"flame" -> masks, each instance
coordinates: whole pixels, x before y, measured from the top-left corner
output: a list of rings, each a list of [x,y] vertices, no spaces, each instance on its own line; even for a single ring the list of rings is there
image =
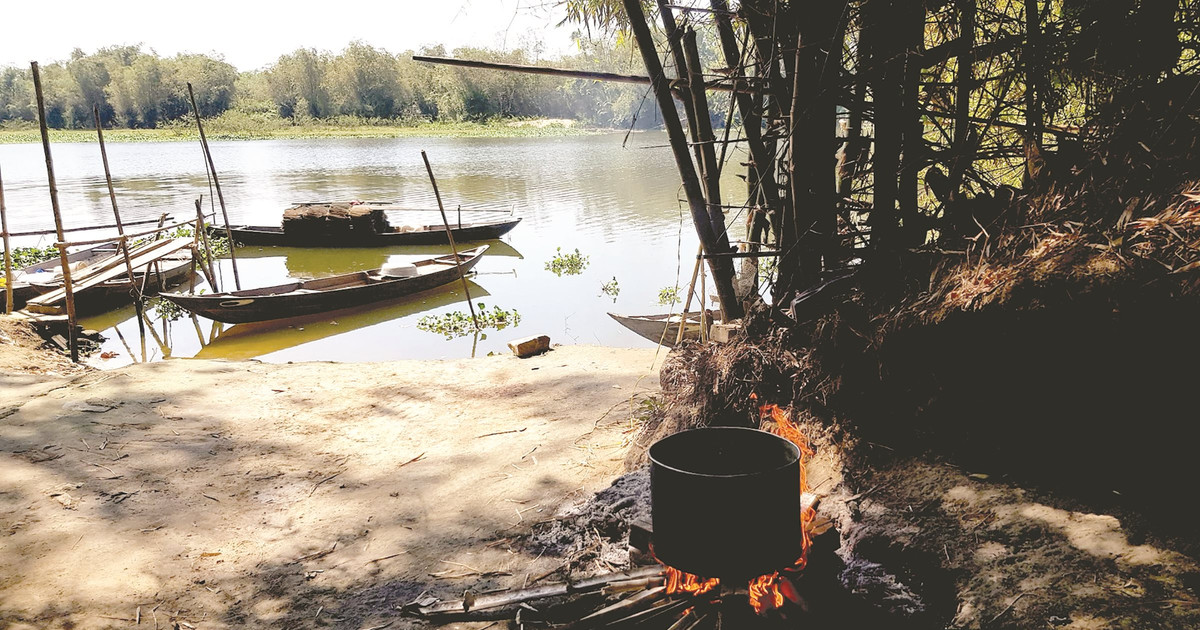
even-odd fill
[[[666,570],[666,590],[667,594],[686,593],[693,596],[703,595],[718,588],[720,583],[718,578],[702,578],[676,569],[668,566]]]
[[[786,574],[802,571],[806,565],[808,552],[811,545],[809,527],[815,516],[815,510],[811,505],[802,509],[801,518],[802,554],[792,566],[784,570],[784,575],[779,572],[768,575],[760,576],[749,583],[750,603],[760,616],[768,611],[782,607],[785,598],[797,603],[800,597]],[[802,495],[810,490],[807,480],[806,465],[814,453],[801,429],[792,421],[788,412],[773,404],[767,404],[759,408],[761,420],[769,419],[774,423],[769,431],[794,443],[800,449],[800,491]],[[758,398],[752,395],[753,400]]]

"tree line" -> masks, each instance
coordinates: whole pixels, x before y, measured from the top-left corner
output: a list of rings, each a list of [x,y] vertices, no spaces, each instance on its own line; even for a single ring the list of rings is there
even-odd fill
[[[264,70],[241,72],[218,56],[188,53],[165,58],[138,45],[103,48],[90,54],[76,48],[68,60],[41,65],[48,124],[53,128],[93,128],[93,105],[99,106],[102,122],[106,127],[153,128],[182,119],[191,113],[185,84],[192,82],[199,110],[205,118],[230,113],[278,116],[296,123],[345,117],[412,123],[424,120],[475,121],[501,117],[563,117],[594,125],[622,127],[638,118],[640,127],[655,123],[654,106],[644,87],[426,64],[412,61],[413,51],[395,54],[356,40],[339,53],[302,48],[281,56]],[[553,66],[572,69],[628,73],[638,68],[628,42],[579,38],[578,52],[553,62]],[[10,67],[0,69],[0,125],[20,125],[36,121],[36,105],[30,68]],[[448,51],[442,46],[424,47],[416,53],[518,64],[539,64],[537,46],[505,51],[470,47]]]

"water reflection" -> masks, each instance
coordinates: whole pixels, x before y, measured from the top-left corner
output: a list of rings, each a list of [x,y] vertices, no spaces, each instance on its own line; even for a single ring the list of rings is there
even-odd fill
[[[247,359],[264,355],[382,323],[424,313],[433,309],[466,301],[459,284],[455,284],[386,302],[290,319],[232,325],[218,324],[218,333],[194,356],[201,358]],[[491,295],[474,281],[468,281],[468,288],[473,300]]]

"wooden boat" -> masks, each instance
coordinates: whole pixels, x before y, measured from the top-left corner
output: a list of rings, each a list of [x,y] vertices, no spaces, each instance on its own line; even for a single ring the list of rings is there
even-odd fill
[[[226,323],[243,323],[285,318],[324,312],[406,296],[458,280],[459,272],[453,254],[418,261],[403,269],[383,268],[255,289],[199,295],[165,292],[162,297],[200,316]],[[458,253],[463,272],[472,268],[487,249],[487,245]]]
[[[235,242],[245,245],[301,246],[318,247],[369,247],[448,244],[448,238],[443,223],[413,227],[391,227],[389,231],[376,233],[368,230],[350,231],[342,233],[314,234],[287,233],[282,227],[270,226],[229,226]],[[521,221],[520,217],[503,220],[450,224],[455,243],[496,239],[512,230]],[[225,236],[224,227],[210,226],[210,230],[214,235]]]
[[[679,331],[680,323],[684,320],[681,314],[623,315],[609,312],[609,316],[628,329],[649,340],[668,347],[674,347]],[[699,312],[689,312],[684,325],[683,340],[696,340],[700,338],[701,324]],[[706,321],[711,324],[713,315],[709,313]]]
[[[14,306],[19,309],[36,298],[62,288],[61,264],[58,257],[14,271]],[[149,277],[145,277],[144,268],[136,270],[134,282],[148,294],[152,294],[163,288],[173,286],[183,281],[190,272],[192,260],[190,252],[182,252],[160,259],[158,269],[151,269]],[[77,311],[94,312],[131,300],[129,283],[125,273],[75,293]],[[115,243],[107,243],[69,254],[68,259],[71,266],[73,278],[91,268],[105,265],[108,261],[123,257]]]
[[[58,257],[54,258],[19,269],[14,270],[13,284],[15,308],[20,308],[30,299],[46,291],[38,288],[56,282],[61,285],[61,263]],[[117,253],[116,243],[108,243],[68,254],[68,260],[73,268],[81,268]]]

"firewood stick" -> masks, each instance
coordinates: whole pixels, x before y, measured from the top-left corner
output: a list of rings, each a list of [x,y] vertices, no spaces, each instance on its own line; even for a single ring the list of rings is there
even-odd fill
[[[581,630],[605,625],[608,621],[640,610],[651,605],[656,601],[666,596],[666,586],[660,586],[636,594],[612,605],[601,609],[565,627],[571,630]]]

